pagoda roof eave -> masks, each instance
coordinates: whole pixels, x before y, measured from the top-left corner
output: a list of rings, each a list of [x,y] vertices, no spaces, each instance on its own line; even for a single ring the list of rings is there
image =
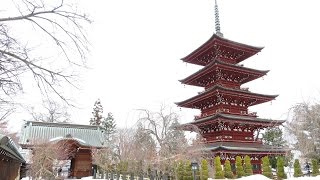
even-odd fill
[[[221,150],[240,151],[260,152],[264,152],[268,153],[272,152],[277,153],[275,152],[282,153],[286,153],[287,151],[288,150],[284,147],[268,146],[269,145],[257,144],[247,143],[246,142],[245,147],[243,143],[229,142],[215,142],[217,143],[212,143],[205,145],[207,146],[203,148],[206,150],[208,150],[215,151],[221,149]]]
[[[223,62],[218,60],[215,60],[208,65],[202,68],[194,73],[183,79],[182,79],[178,81],[184,84],[188,84],[188,81],[190,81],[194,79],[194,77],[196,77],[205,72],[203,71],[209,70],[209,69],[214,67],[216,63],[223,65],[228,66],[232,68],[237,69],[244,71],[251,72],[258,74],[265,75],[270,71],[268,70],[259,70],[235,65]]]
[[[242,120],[249,121],[272,124],[277,125],[277,124],[281,124],[285,122],[285,120],[274,120],[262,118],[260,118],[248,116],[235,115],[231,114],[217,113],[217,114],[199,119],[193,122],[190,123],[192,124],[196,124],[202,122],[204,122],[208,120],[215,119],[220,117],[228,119],[237,120]]]
[[[228,88],[218,85],[214,85],[213,87],[209,88],[203,92],[195,96],[183,101],[179,102],[175,102],[176,105],[183,107],[188,107],[183,104],[189,104],[198,99],[205,96],[209,93],[215,91],[220,91],[218,90],[225,91],[239,93],[247,94],[248,95],[257,96],[261,97],[270,98],[271,100],[276,98],[279,95],[269,95],[254,93],[249,91],[238,89]]]
[[[210,116],[195,120],[195,121],[179,125],[179,126],[175,128],[180,129],[182,129],[186,131],[197,132],[198,127],[199,125],[207,123],[209,121],[219,121],[223,120],[221,118],[226,119],[224,120],[229,120],[229,122],[233,122],[237,123],[237,121],[242,121],[247,123],[248,124],[254,124],[261,125],[265,127],[275,126],[276,125],[280,125],[286,121],[284,120],[275,120],[259,118],[249,116],[245,116],[228,114],[219,113]]]
[[[224,42],[228,44],[231,44],[237,47],[256,52],[254,54],[261,51],[264,47],[253,46],[241,43],[224,38],[219,36],[215,34],[213,34],[206,42],[192,52],[188,55],[180,59],[183,60],[181,61],[188,62],[190,58],[191,58],[197,54],[198,54],[204,51],[205,48],[210,45],[210,43],[214,41],[216,39]]]

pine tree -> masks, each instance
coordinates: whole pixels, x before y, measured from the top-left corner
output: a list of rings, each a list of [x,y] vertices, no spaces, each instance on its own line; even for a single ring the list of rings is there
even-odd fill
[[[301,170],[301,167],[298,159],[295,159],[294,164],[294,177],[301,177],[303,174]]]
[[[226,160],[224,164],[224,174],[225,178],[232,179],[234,178],[234,175],[231,169],[231,165],[229,160]]]
[[[312,159],[312,176],[316,176],[320,174],[319,171],[319,167],[318,163],[316,159]]]
[[[188,161],[186,161],[184,168],[185,169],[184,173],[183,180],[192,180],[193,179],[192,174],[191,163],[188,159]]]
[[[236,174],[238,178],[240,178],[245,175],[242,163],[242,160],[240,156],[236,156]]]
[[[201,162],[201,180],[207,180],[209,176],[208,173],[208,164],[207,160],[203,159]]]
[[[284,162],[283,157],[278,157],[277,160],[277,176],[279,180],[284,179],[288,178],[287,177],[286,173],[284,171]]]
[[[90,125],[101,125],[103,118],[103,107],[99,98],[94,104],[93,113],[92,111],[93,116],[90,120]]]
[[[116,124],[113,116],[112,113],[109,112],[107,118],[104,118],[103,123],[102,121],[102,125],[105,129],[105,133],[107,142],[110,142],[111,141],[111,137],[116,131]]]
[[[262,158],[262,175],[263,175],[267,177],[272,179],[272,175],[273,177],[272,173],[269,160],[268,156],[266,156]]]
[[[224,178],[224,174],[222,170],[220,157],[218,155],[217,157],[216,155],[214,164],[215,168],[215,178],[218,179],[222,179]]]
[[[246,155],[244,159],[244,168],[245,176],[249,176],[253,174],[252,166],[250,157],[247,155]]]
[[[264,134],[263,135],[263,143],[267,145],[275,146],[280,147],[285,145],[286,143],[286,142],[283,138],[283,133],[279,126],[275,127],[271,127],[267,128]]]

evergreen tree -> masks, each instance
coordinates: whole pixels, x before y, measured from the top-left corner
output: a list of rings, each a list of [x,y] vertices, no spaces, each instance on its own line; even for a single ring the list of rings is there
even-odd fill
[[[319,171],[319,167],[318,163],[316,159],[312,159],[312,176],[316,176],[320,174]]]
[[[287,177],[286,173],[284,171],[284,162],[283,157],[278,157],[277,160],[277,176],[279,180],[284,179],[288,178]]]
[[[240,156],[236,156],[236,174],[238,178],[240,178],[245,175],[242,163],[242,160]]]
[[[294,164],[294,177],[301,177],[303,175],[300,164],[298,159],[295,159]]]
[[[234,178],[234,175],[231,169],[231,165],[229,160],[226,160],[224,166],[224,174],[225,178],[232,179]]]
[[[105,131],[106,141],[109,142],[111,141],[111,137],[116,131],[116,124],[113,116],[112,113],[109,112],[107,118],[104,118],[103,123],[102,121],[102,125],[105,129]]]
[[[244,159],[244,168],[245,176],[249,176],[253,174],[252,166],[250,157],[247,155],[246,155]]]
[[[272,179],[272,175],[273,177],[272,173],[269,160],[268,156],[266,156],[262,158],[262,175],[263,175],[267,177]]]
[[[93,113],[92,111],[93,116],[90,120],[90,125],[98,125],[100,126],[102,122],[103,118],[103,107],[99,98],[94,104]]]
[[[185,169],[184,173],[183,180],[192,180],[193,179],[192,174],[191,163],[188,159],[188,161],[186,161],[184,168]]]
[[[140,160],[145,162],[143,163],[147,163],[152,161],[156,155],[157,154],[156,149],[156,143],[155,141],[150,134],[146,132],[144,127],[142,123],[140,121],[137,125],[137,128],[134,134],[133,142],[132,149],[133,150],[137,152],[134,157],[135,160]]]
[[[283,132],[278,126],[276,127],[271,127],[267,128],[265,132],[262,137],[263,141],[263,143],[267,145],[280,147],[285,145],[286,143],[286,142],[283,138]]]
[[[209,176],[208,173],[208,164],[207,160],[203,159],[201,162],[201,178],[199,179],[203,180],[207,180]]]
[[[282,147],[287,143],[285,139],[284,141],[283,134],[283,132],[281,128],[277,126],[278,127],[270,127],[265,130],[265,132],[262,137],[263,143],[263,144],[271,146]],[[272,168],[276,168],[277,163],[277,159],[276,156],[269,156],[269,161]]]
[[[271,168],[276,169],[277,167],[277,157],[275,155],[271,155],[270,157],[269,155],[269,160],[271,167]]]
[[[218,156],[216,156],[214,161],[215,171],[215,178],[218,179],[222,179],[224,178],[224,174],[222,170],[220,157]]]
[[[177,179],[179,180],[183,180],[183,179],[185,172],[184,165],[183,161],[180,160],[178,163],[177,174]]]
[[[176,128],[176,127],[180,126],[180,122],[179,124],[178,119],[174,119],[172,123],[167,131],[166,137],[164,139],[163,143],[162,152],[168,153],[168,155],[175,155],[180,153],[188,146],[187,141],[187,140],[183,131]]]

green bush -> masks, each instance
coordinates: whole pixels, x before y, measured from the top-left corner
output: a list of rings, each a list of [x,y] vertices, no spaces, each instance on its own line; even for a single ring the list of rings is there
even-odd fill
[[[301,170],[301,167],[298,159],[295,159],[294,164],[294,177],[301,177],[303,174]]]
[[[222,170],[220,158],[221,157],[217,156],[216,155],[214,164],[215,168],[215,178],[218,179],[222,179],[224,178],[224,174]]]
[[[185,165],[184,166],[184,170],[185,168],[184,173],[183,180],[192,180],[193,179],[192,175],[191,162],[190,161],[186,161]]]
[[[238,178],[240,178],[245,175],[242,163],[242,160],[240,156],[236,156],[236,174]]]
[[[288,178],[287,177],[286,173],[284,171],[284,161],[283,157],[278,157],[277,160],[277,176],[279,180],[284,179]]]
[[[176,175],[177,173],[177,179],[179,180],[183,180],[184,175],[185,173],[184,174],[185,168],[184,170],[184,165],[183,161],[180,160],[178,163],[177,171]]]
[[[207,160],[203,159],[201,162],[201,180],[207,180],[209,176],[208,173],[208,164]]]
[[[250,157],[247,155],[246,155],[244,159],[244,168],[245,176],[249,176],[253,174],[252,166]]]
[[[263,175],[267,177],[272,179],[272,175],[273,177],[272,173],[269,160],[268,156],[266,156],[262,158],[262,175]]]
[[[316,159],[312,159],[312,176],[316,176],[320,174],[319,171],[319,167],[318,163]]]
[[[234,177],[234,175],[231,169],[230,161],[228,160],[226,160],[224,166],[224,177],[229,179],[233,179]]]

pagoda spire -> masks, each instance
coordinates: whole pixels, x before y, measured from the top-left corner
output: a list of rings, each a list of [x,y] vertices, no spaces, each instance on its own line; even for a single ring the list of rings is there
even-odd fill
[[[223,37],[223,33],[220,32],[221,29],[220,28],[219,13],[217,2],[217,0],[215,0],[215,27],[216,33],[218,36]]]

